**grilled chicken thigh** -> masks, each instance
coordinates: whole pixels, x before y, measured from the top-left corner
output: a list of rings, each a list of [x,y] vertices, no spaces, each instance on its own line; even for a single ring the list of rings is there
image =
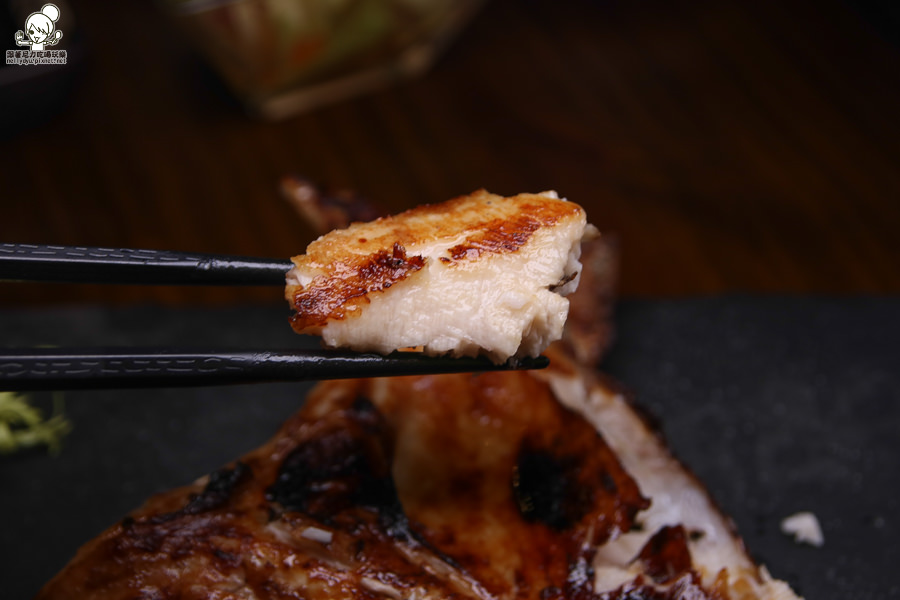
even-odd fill
[[[37,600],[202,599],[428,598],[630,600],[796,600],[796,594],[752,561],[728,518],[720,512],[699,481],[668,450],[663,439],[616,384],[595,371],[593,363],[610,341],[610,324],[602,318],[588,319],[586,306],[600,306],[599,315],[609,315],[613,255],[604,237],[586,243],[585,256],[594,258],[572,299],[577,317],[568,323],[565,338],[548,348],[552,366],[542,371],[331,381],[318,384],[301,408],[267,444],[191,485],[157,495],[83,547],[72,560],[39,594]]]

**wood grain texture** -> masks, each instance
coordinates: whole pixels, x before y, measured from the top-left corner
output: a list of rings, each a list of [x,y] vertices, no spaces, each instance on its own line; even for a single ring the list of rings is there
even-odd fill
[[[283,257],[300,253],[314,236],[277,192],[282,174],[301,173],[329,189],[352,188],[395,211],[485,188],[502,195],[553,189],[586,207],[591,222],[618,236],[622,255],[621,294],[628,296],[677,296],[736,291],[806,293],[900,293],[900,117],[900,48],[872,14],[840,0],[648,2],[603,1],[491,0],[427,76],[276,123],[255,121],[247,116],[154,3],[74,3],[88,56],[66,108],[37,125],[0,136],[0,241],[148,248]],[[280,289],[159,288],[0,284],[0,305],[70,302],[210,304],[281,300]]]

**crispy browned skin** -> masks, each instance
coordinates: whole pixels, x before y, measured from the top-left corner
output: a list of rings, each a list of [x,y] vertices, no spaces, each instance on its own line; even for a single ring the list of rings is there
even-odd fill
[[[545,383],[524,372],[495,373],[327,382],[316,387],[304,408],[287,422],[270,442],[197,484],[158,495],[84,547],[61,573],[45,586],[35,600],[91,599],[95,600],[236,598],[257,599],[420,597],[447,598],[634,599],[676,599],[687,593],[697,600],[732,599],[724,572],[710,587],[704,587],[692,563],[683,527],[662,527],[634,558],[641,571],[630,584],[601,595],[594,594],[592,560],[599,546],[636,526],[636,515],[650,504],[599,434],[578,415],[560,406]],[[303,535],[311,527],[331,535],[327,541]],[[556,370],[573,367],[555,350]]]
[[[525,244],[538,229],[552,226],[560,220],[584,213],[577,204],[538,194],[523,194],[505,198],[480,191],[435,205],[423,205],[395,216],[383,217],[369,223],[355,223],[345,229],[333,231],[312,243],[305,254],[291,259],[299,268],[320,273],[307,287],[287,285],[286,297],[297,312],[291,323],[297,332],[324,325],[329,319],[345,319],[350,307],[366,304],[368,294],[377,293],[415,275],[427,259],[415,253],[415,248],[441,240],[463,239],[438,259],[445,264],[473,261],[487,254],[515,252]]]
[[[593,363],[608,345],[610,330],[603,318],[590,318],[590,307],[602,306],[601,317],[610,313],[614,256],[613,250],[594,241],[585,251],[591,260],[572,303],[579,308],[566,340],[549,349],[551,368],[539,374],[511,372],[320,383],[299,413],[289,420],[269,443],[200,483],[159,495],[83,548],[70,564],[39,593],[38,600],[64,599],[361,598],[423,596],[439,598],[642,599],[751,600],[759,597],[747,582],[731,585],[724,569],[704,585],[692,560],[686,532],[682,525],[665,526],[652,533],[632,561],[634,578],[610,592],[594,593],[591,559],[607,542],[641,523],[634,518],[650,504],[602,437],[582,417],[562,407],[545,382],[568,374],[608,390],[610,384],[595,380],[578,366]],[[626,461],[647,450],[641,443],[621,454]],[[641,460],[658,462],[669,455],[649,454]],[[331,538],[303,535],[311,527]]]
[[[345,257],[341,263],[335,263],[328,276],[318,277],[303,289],[298,286],[288,286],[288,293],[291,297],[296,314],[291,317],[292,327],[299,332],[309,327],[325,325],[329,319],[345,319],[348,307],[365,301],[368,294],[382,291],[403,280],[422,268],[425,260],[420,256],[408,257],[404,248],[396,242],[390,250],[379,250],[367,255]]]
[[[371,597],[376,581],[407,593],[415,587],[443,597],[501,596],[531,598],[560,593],[571,597],[589,590],[587,570],[594,544],[631,527],[636,513],[648,504],[595,429],[555,401],[548,388],[523,373],[496,373],[477,376],[464,375],[323,383],[272,441],[200,484],[160,495],[83,548],[69,566],[43,589],[38,598],[211,598],[228,591],[234,598]],[[306,539],[301,532],[311,525],[334,533],[329,544]]]

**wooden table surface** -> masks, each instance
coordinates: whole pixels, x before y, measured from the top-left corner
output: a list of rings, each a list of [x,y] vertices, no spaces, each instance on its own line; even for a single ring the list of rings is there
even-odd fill
[[[275,123],[250,119],[174,27],[156,2],[72,2],[86,54],[64,108],[39,122],[0,135],[0,241],[150,248],[282,257],[300,253],[314,236],[277,192],[281,176],[301,173],[329,189],[353,189],[395,211],[484,188],[503,194],[552,189],[587,208],[591,222],[620,239],[622,296],[666,297],[734,292],[789,293],[900,293],[900,46],[878,11],[839,0],[704,0],[688,3],[567,0],[490,0],[427,76]],[[269,289],[198,289],[1,284],[0,304],[79,302],[219,304],[280,299],[280,293]]]

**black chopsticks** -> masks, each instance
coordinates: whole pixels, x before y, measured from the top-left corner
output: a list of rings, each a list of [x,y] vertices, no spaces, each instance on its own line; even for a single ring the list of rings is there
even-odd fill
[[[116,284],[162,285],[284,285],[286,272],[293,266],[291,261],[274,259],[167,251],[4,243],[0,247],[0,280]]]
[[[334,350],[224,351],[119,348],[73,349],[69,348],[0,349],[0,391],[192,386],[269,381],[295,381],[545,368],[550,363],[545,357],[513,359],[503,364],[496,364],[485,358],[429,357],[417,352],[398,352],[387,356]],[[79,283],[161,285],[261,285],[284,286],[286,273],[294,266],[287,260],[166,251],[3,243],[0,247],[0,281],[31,281]]]
[[[485,358],[428,357],[420,353],[400,352],[385,356],[344,351],[312,350],[210,352],[187,350],[180,351],[128,348],[56,349],[50,348],[0,349],[0,390],[11,391],[197,386],[270,381],[298,381],[370,377],[414,375],[544,368],[550,362],[544,357],[520,359],[497,365]]]

